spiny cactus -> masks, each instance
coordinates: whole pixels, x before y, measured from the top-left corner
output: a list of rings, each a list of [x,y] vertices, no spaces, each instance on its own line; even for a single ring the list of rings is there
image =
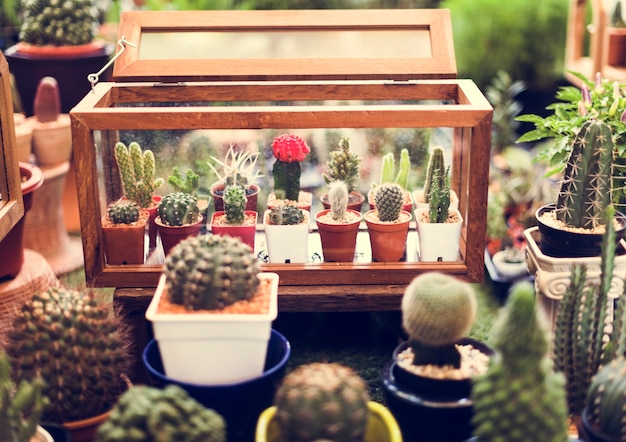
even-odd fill
[[[294,225],[301,224],[304,220],[304,215],[303,211],[294,205],[288,204],[281,204],[271,208],[269,216],[270,220],[270,224],[277,225]]]
[[[365,382],[350,368],[337,363],[312,363],[298,367],[286,376],[276,394],[275,403],[277,409],[276,416],[283,440],[306,442],[320,440],[331,440],[335,442],[350,442],[362,440],[365,433],[369,413],[367,404],[369,399]]]
[[[208,409],[194,399],[182,388],[171,383],[162,389],[145,386],[135,386],[128,390],[118,401],[107,420],[98,428],[95,442],[150,442],[159,440],[166,441],[207,442],[222,442],[226,440],[226,424],[222,416],[212,409]]]
[[[601,120],[588,120],[581,128],[573,142],[571,152],[566,166],[557,201],[556,215],[558,219],[567,225],[578,228],[592,229],[600,225],[606,224],[605,210],[611,203],[612,187],[611,183],[612,171],[612,156],[614,147],[611,128]]]
[[[260,178],[264,176],[260,173],[257,167],[257,163],[259,152],[251,153],[245,150],[236,151],[233,145],[231,145],[225,156],[224,162],[215,157],[211,157],[216,164],[222,168],[221,173],[212,163],[207,163],[218,179],[215,184],[231,185],[236,184],[243,185],[246,189]]]
[[[61,112],[61,100],[59,88],[57,80],[53,77],[47,76],[41,79],[38,85],[33,104],[33,112],[35,117],[38,122],[44,123],[57,121]]]
[[[358,155],[350,151],[349,138],[343,137],[339,143],[339,148],[329,153],[328,168],[328,172],[323,174],[323,178],[327,185],[338,180],[344,181],[348,188],[348,193],[355,190],[357,181],[359,176],[359,164],[361,160]]]
[[[167,182],[173,187],[175,192],[182,192],[190,194],[196,197],[199,185],[200,176],[194,171],[190,169],[187,171],[184,177],[177,166],[174,166],[171,171],[170,175],[168,177]]]
[[[255,295],[259,282],[258,274],[260,269],[252,249],[238,238],[219,235],[212,235],[208,237],[192,237],[184,240],[174,247],[166,257],[164,273],[166,277],[167,290],[170,301],[191,310],[208,310],[219,309],[241,300],[251,299]]]
[[[50,399],[41,420],[60,423],[96,416],[109,410],[127,387],[124,378],[128,362],[128,350],[116,320],[110,309],[83,292],[62,288],[52,288],[44,292],[33,295],[32,299],[24,304],[12,325],[6,349],[11,361],[13,377],[17,383],[24,381],[30,382],[39,377],[44,381],[43,395]]]
[[[587,419],[594,428],[614,440],[626,441],[626,358],[621,354],[599,370],[592,381],[586,399]]]
[[[473,416],[474,434],[481,441],[489,442],[494,441],[521,442],[530,440],[558,442],[567,442],[567,408],[565,396],[565,379],[561,373],[555,373],[548,355],[549,342],[544,317],[536,308],[534,288],[530,282],[523,282],[515,285],[511,291],[505,307],[500,313],[495,325],[493,346],[498,356],[491,358],[487,373],[472,378],[471,398],[473,405]]]
[[[107,215],[110,221],[114,224],[131,224],[138,221],[140,216],[140,210],[136,203],[132,201],[124,199],[120,199],[109,204],[107,210]]]
[[[329,185],[328,198],[330,206],[330,215],[336,221],[344,219],[348,205],[349,196],[348,187],[344,181],[340,180],[334,180]]]
[[[387,222],[392,222],[398,220],[403,204],[404,199],[403,190],[398,184],[392,183],[384,183],[376,189],[375,198],[375,205],[380,221]]]
[[[436,179],[441,189],[444,185],[444,172],[447,170],[445,164],[443,148],[437,146],[432,149],[427,168],[424,186],[424,202],[429,204],[431,197],[433,183]]]
[[[227,185],[224,191],[223,198],[225,215],[228,225],[239,225],[243,224],[245,217],[245,210],[247,199],[244,187],[239,185]]]
[[[402,324],[409,338],[409,343],[413,351],[414,358],[413,365],[451,365],[456,368],[460,367],[461,358],[455,344],[460,339],[469,331],[475,318],[477,308],[475,295],[471,285],[452,276],[437,272],[428,272],[415,277],[407,287],[403,295],[401,307],[402,311]]]
[[[449,167],[443,175],[443,179],[442,183],[436,178],[432,180],[431,195],[429,205],[429,219],[431,223],[445,223],[449,216],[450,198],[449,175]],[[435,168],[434,175],[436,176],[440,173]]]
[[[301,166],[300,162],[304,160],[310,149],[304,139],[296,135],[290,134],[283,134],[274,138],[272,145],[273,153],[276,159],[273,166],[274,192],[277,199],[282,199],[294,201],[298,201],[299,197],[300,187]]]
[[[36,431],[45,407],[48,403],[47,398],[42,395],[43,381],[40,377],[30,382],[23,379],[16,387],[11,378],[9,357],[4,351],[0,349],[0,439],[4,442],[24,442],[29,441]]]
[[[158,206],[157,211],[159,217],[162,223],[169,226],[181,226],[196,223],[200,218],[199,210],[196,198],[189,194],[182,192],[174,192],[163,197]]]
[[[555,325],[553,358],[556,369],[564,374],[566,379],[568,408],[571,415],[580,415],[583,409],[586,395],[593,376],[601,365],[622,354],[626,349],[626,304],[624,294],[617,300],[614,314],[610,306],[612,302],[608,297],[613,278],[616,243],[613,223],[608,223],[602,245],[600,282],[587,281],[587,269],[584,264],[574,266],[571,272],[570,283],[560,303]],[[607,217],[612,218],[614,211],[612,205],[607,212]],[[613,321],[613,326],[607,329],[605,325]]]
[[[400,150],[400,157],[398,170],[396,172],[396,167],[394,154],[390,152],[382,156],[382,164],[379,184],[390,183],[396,183],[403,189],[408,190],[408,184],[410,168],[411,166],[409,153],[408,149],[404,148]]]
[[[141,146],[136,142],[131,142],[127,148],[123,142],[117,142],[114,148],[114,153],[122,183],[124,193],[127,198],[135,202],[142,208],[149,208],[152,203],[152,198],[155,190],[161,186],[165,181],[161,178],[155,179],[155,158],[153,152],[147,149],[142,151]]]
[[[56,0],[24,0],[24,15],[19,37],[21,41],[39,46],[50,45],[56,46],[79,45],[89,43],[93,41],[99,25],[99,16],[95,0],[74,0],[70,1]]]

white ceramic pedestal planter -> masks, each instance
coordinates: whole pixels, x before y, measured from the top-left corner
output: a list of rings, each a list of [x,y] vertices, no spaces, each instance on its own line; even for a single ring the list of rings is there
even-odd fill
[[[183,382],[207,385],[214,385],[245,381],[263,373],[272,322],[277,316],[277,295],[279,278],[277,273],[260,272],[259,278],[269,280],[271,287],[270,303],[268,312],[257,314],[205,313],[194,312],[187,314],[164,314],[157,311],[158,303],[165,294],[165,275],[161,277],[154,296],[146,312],[146,318],[152,322],[154,336],[157,341],[165,373],[169,377]]]
[[[304,220],[301,224],[295,225],[274,225],[267,222],[270,210],[266,210],[264,214],[263,220],[269,259],[269,263],[306,263],[308,259],[309,212],[303,209]]]
[[[460,221],[456,223],[428,223],[419,221],[421,214],[429,209],[415,209],[415,216],[417,227],[419,246],[419,256],[421,262],[436,262],[459,261],[460,238],[463,221],[459,211],[450,209],[450,213],[455,212],[458,214]]]

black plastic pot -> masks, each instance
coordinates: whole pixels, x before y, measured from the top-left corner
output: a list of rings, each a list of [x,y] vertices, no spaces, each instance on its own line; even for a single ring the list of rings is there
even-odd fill
[[[581,439],[587,442],[617,442],[620,440],[618,438],[614,438],[599,431],[589,422],[587,414],[587,409],[585,408],[582,413],[582,414],[579,426],[582,427],[582,431],[579,431],[579,435]]]

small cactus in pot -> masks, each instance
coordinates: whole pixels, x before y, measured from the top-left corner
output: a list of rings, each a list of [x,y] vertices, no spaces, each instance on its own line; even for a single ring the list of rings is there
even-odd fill
[[[163,197],[158,206],[157,212],[160,219],[163,224],[169,226],[177,227],[198,222],[201,218],[196,197],[184,192],[174,192]]]
[[[448,219],[449,215],[450,201],[449,171],[449,167],[442,173],[440,173],[439,169],[435,169],[430,189],[428,218],[430,223],[445,223]]]
[[[289,204],[282,204],[269,209],[269,222],[273,225],[294,225],[301,224],[305,219],[304,212],[296,206]]]
[[[114,153],[119,172],[124,194],[128,199],[134,201],[142,208],[149,208],[153,203],[152,199],[156,189],[163,185],[164,181],[162,178],[155,178],[155,159],[154,154],[150,149],[143,150],[138,142],[132,142],[127,146],[121,142],[117,142],[114,148]]]
[[[107,218],[114,224],[124,224],[128,225],[137,222],[140,217],[140,210],[136,203],[132,201],[124,199],[120,199],[109,204],[107,208]]]
[[[235,185],[227,185],[224,191],[223,198],[226,220],[229,225],[239,225],[243,224],[245,217],[245,211],[247,199],[245,190],[243,186],[234,184]]]
[[[330,152],[328,163],[328,171],[322,175],[326,185],[338,180],[344,181],[348,188],[348,192],[354,192],[359,174],[359,164],[361,160],[358,155],[350,151],[349,138],[343,137],[340,142],[337,150]]]
[[[274,192],[277,199],[282,199],[298,202],[300,189],[301,163],[310,151],[309,147],[302,137],[292,134],[284,134],[274,138],[272,145],[273,154],[276,160],[273,166]]]
[[[376,189],[375,199],[376,208],[380,222],[393,222],[398,220],[402,210],[403,200],[403,190],[401,186],[395,183],[384,183]]]

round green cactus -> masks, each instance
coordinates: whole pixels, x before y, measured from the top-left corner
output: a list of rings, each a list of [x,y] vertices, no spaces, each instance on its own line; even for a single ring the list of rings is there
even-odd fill
[[[393,183],[383,183],[376,189],[375,198],[375,205],[380,221],[387,222],[392,222],[398,220],[403,204],[404,199],[403,190],[400,185]]]
[[[304,215],[303,211],[294,205],[288,204],[281,204],[271,208],[269,216],[271,224],[276,225],[296,225],[301,224],[304,220]]]
[[[255,295],[259,282],[258,274],[260,270],[257,259],[251,248],[239,239],[228,236],[213,235],[206,237],[193,237],[184,240],[174,247],[166,257],[164,273],[166,277],[168,295],[171,302],[181,305],[190,310],[208,310],[219,309],[241,300],[247,300]]]
[[[194,399],[182,388],[173,384],[161,389],[145,386],[135,386],[128,390],[119,400],[111,412],[110,417],[99,427],[96,436],[95,442],[148,442],[160,440],[167,441],[206,442],[222,442],[226,440],[226,424],[221,415],[211,409],[207,409]]]
[[[188,224],[192,224],[196,222],[200,219],[200,215],[198,206],[197,199],[188,193],[180,192],[174,192],[163,197],[157,209],[158,215],[162,223],[169,226],[182,226]]]
[[[418,276],[407,286],[402,299],[402,324],[409,337],[409,341],[414,353],[414,365],[421,365],[431,364],[460,366],[460,355],[454,344],[469,331],[475,318],[477,307],[475,295],[471,285],[452,276],[438,272],[429,272]]]
[[[227,185],[224,190],[223,199],[226,218],[229,225],[239,225],[243,224],[245,217],[245,209],[247,200],[245,188],[240,185]]]
[[[66,422],[95,416],[108,411],[127,388],[124,378],[128,364],[127,346],[124,342],[118,327],[118,322],[107,307],[83,292],[61,288],[52,288],[45,292],[35,294],[30,301],[25,303],[13,323],[6,350],[11,359],[13,377],[17,382],[28,381],[41,377],[45,383],[43,394],[51,400],[44,413],[42,421]]]
[[[592,381],[586,398],[587,416],[590,423],[598,430],[615,440],[626,440],[626,358],[620,355],[598,371]]]
[[[132,201],[123,199],[110,203],[107,209],[107,215],[110,221],[114,224],[131,224],[138,221],[140,216],[140,210],[136,203]]]
[[[369,414],[367,405],[369,398],[365,382],[351,368],[335,363],[313,363],[298,367],[286,376],[276,394],[275,403],[277,408],[276,417],[284,440],[307,442],[307,441],[326,440],[337,442],[344,442],[362,440],[364,435]]]

